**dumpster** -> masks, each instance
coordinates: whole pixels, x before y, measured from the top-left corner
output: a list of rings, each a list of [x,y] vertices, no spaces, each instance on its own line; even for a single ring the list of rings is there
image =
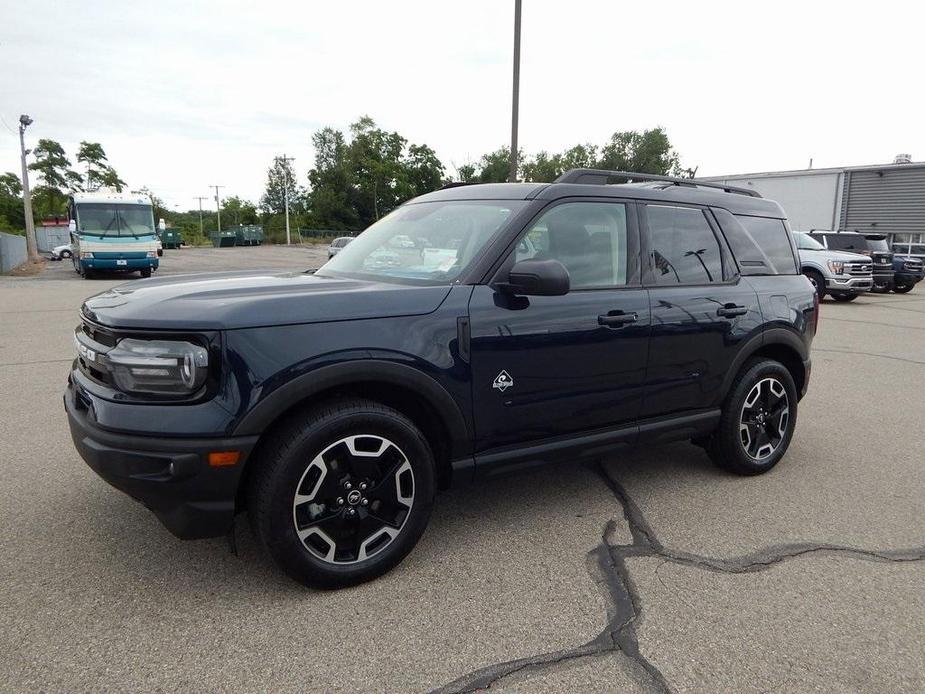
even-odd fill
[[[177,228],[167,228],[159,232],[162,243],[164,249],[179,249],[182,242],[182,236],[180,230]]]
[[[236,243],[236,235],[234,230],[224,230],[220,232],[216,231],[211,231],[209,235],[214,247],[234,247]]]
[[[246,246],[259,245],[263,242],[264,233],[261,225],[238,225],[233,228],[236,235],[236,245],[241,246]]]

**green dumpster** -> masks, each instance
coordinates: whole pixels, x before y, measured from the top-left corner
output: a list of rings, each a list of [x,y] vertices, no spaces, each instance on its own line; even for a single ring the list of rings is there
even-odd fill
[[[236,237],[236,245],[241,246],[248,246],[259,245],[263,242],[264,233],[261,225],[238,225],[233,227]]]
[[[234,230],[224,230],[220,232],[212,231],[209,235],[214,247],[234,247],[236,243],[236,235]]]
[[[180,230],[177,228],[167,228],[159,233],[164,249],[179,249],[182,242],[182,236]]]

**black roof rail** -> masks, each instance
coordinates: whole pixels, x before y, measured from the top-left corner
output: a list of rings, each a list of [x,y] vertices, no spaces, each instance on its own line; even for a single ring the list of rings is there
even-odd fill
[[[454,181],[447,182],[436,190],[444,190],[464,186],[473,185],[476,183],[472,182]]]
[[[761,198],[762,197],[757,191],[723,184],[654,174],[581,168],[568,170],[553,182],[558,183],[574,183],[598,185],[607,185],[610,178],[624,178],[630,181],[659,181],[678,186],[715,188],[726,192]]]

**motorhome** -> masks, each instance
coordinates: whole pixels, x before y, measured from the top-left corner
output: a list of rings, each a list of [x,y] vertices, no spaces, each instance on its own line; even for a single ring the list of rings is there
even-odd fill
[[[98,272],[139,272],[142,277],[149,277],[158,267],[160,242],[156,232],[151,198],[143,193],[96,192],[74,193],[68,200],[69,230],[73,252],[72,259],[75,271],[88,280]]]

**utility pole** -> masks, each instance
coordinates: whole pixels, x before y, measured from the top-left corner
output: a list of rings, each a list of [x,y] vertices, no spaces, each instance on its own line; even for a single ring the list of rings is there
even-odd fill
[[[287,245],[291,245],[289,212],[288,189],[289,185],[288,162],[294,161],[294,158],[287,157],[284,152],[283,157],[276,157],[276,161],[281,164],[284,176],[284,201],[286,228],[286,240]]]
[[[220,234],[221,231],[220,210],[220,196],[219,189],[225,187],[224,185],[210,185],[209,187],[215,188],[215,199],[217,207],[217,230]]]
[[[24,135],[25,129],[34,122],[28,115],[22,114],[19,119],[19,132],[21,148],[22,179],[23,191],[23,201],[26,230],[27,251],[30,261],[35,262],[39,261],[31,203],[31,193],[28,175],[28,168],[26,158],[27,153],[24,142]]]
[[[514,39],[513,66],[512,111],[512,124],[509,181],[514,183],[517,179],[518,163],[518,134],[519,100],[520,55],[521,33],[521,18],[522,0],[515,0]]]
[[[200,231],[200,235],[204,237],[203,220],[203,216],[202,201],[209,198],[206,196],[195,196],[199,203],[199,211]]]

